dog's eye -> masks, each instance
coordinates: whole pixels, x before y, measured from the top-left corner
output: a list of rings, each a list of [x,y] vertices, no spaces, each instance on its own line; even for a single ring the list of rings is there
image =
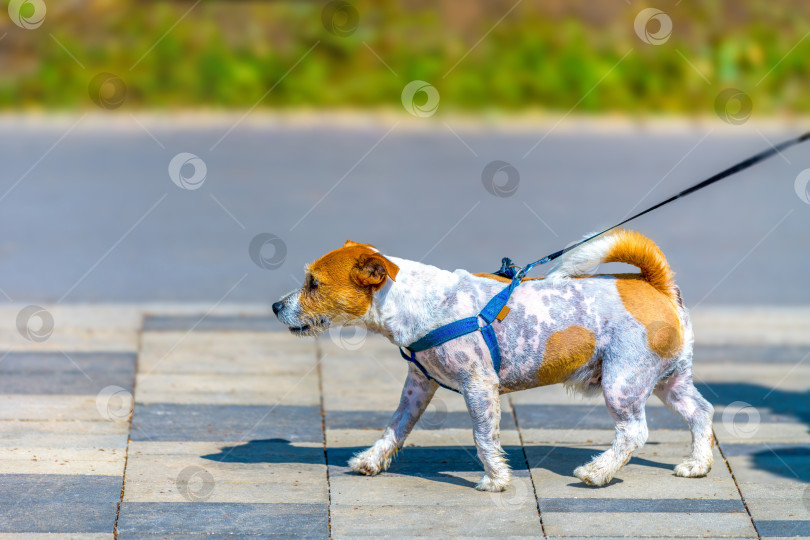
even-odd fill
[[[308,284],[308,288],[311,290],[317,289],[317,288],[319,284],[317,280],[316,281],[314,277],[310,276]]]

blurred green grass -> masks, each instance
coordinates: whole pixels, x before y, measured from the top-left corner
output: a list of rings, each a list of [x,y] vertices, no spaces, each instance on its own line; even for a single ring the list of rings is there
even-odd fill
[[[413,79],[428,81],[440,91],[442,111],[526,110],[565,111],[577,105],[577,112],[670,113],[710,114],[717,94],[726,87],[739,88],[751,97],[755,114],[793,114],[810,112],[810,95],[807,91],[810,47],[810,6],[800,2],[720,1],[655,5],[672,17],[674,31],[665,45],[644,44],[633,32],[634,17],[647,5],[585,2],[523,2],[499,24],[493,27],[514,2],[493,1],[482,5],[459,1],[437,2],[380,0],[351,2],[360,17],[357,30],[345,38],[326,31],[321,17],[325,2],[203,2],[192,9],[192,3],[91,0],[62,5],[49,2],[46,22],[36,30],[23,30],[4,20],[0,32],[8,34],[0,43],[0,107],[7,110],[93,108],[87,84],[98,72],[112,72],[128,86],[124,108],[202,108],[221,109],[258,107],[399,107],[402,88]]]

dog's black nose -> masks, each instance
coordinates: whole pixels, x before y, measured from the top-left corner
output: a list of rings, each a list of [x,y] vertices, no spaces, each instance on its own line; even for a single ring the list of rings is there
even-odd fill
[[[276,316],[280,312],[283,307],[283,303],[279,301],[280,302],[275,302],[272,306],[273,311]]]

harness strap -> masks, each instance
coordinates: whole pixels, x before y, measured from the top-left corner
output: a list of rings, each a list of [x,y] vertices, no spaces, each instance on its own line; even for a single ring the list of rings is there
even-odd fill
[[[400,350],[401,357],[415,365],[428,380],[435,381],[439,386],[457,393],[461,393],[458,390],[445,385],[439,381],[433,378],[421,364],[417,361],[415,356],[415,352],[409,350],[410,356],[405,354],[401,347]]]
[[[522,275],[515,275],[510,284],[489,300],[477,316],[469,317],[444,325],[429,332],[423,337],[406,347],[409,355],[399,349],[403,358],[415,364],[428,379],[436,381],[440,386],[458,392],[457,390],[447,387],[431,376],[427,371],[416,359],[416,353],[427,350],[476,331],[480,331],[490,353],[496,377],[499,373],[501,362],[501,355],[495,331],[492,325],[495,320],[501,321],[508,311],[506,305],[514,289],[520,284]],[[481,326],[479,319],[486,323]]]

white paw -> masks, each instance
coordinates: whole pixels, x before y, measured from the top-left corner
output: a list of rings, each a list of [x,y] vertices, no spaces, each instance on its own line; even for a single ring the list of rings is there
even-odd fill
[[[674,468],[675,475],[680,477],[693,478],[706,476],[711,469],[711,463],[706,461],[700,461],[692,459],[688,459]]]
[[[574,475],[586,484],[594,486],[603,486],[610,482],[614,474],[593,464],[594,463],[589,464],[577,467],[574,471]]]
[[[478,491],[496,492],[500,492],[505,490],[510,481],[510,475],[506,474],[493,479],[493,478],[485,474],[475,487]]]
[[[356,455],[349,460],[348,464],[351,470],[360,474],[372,476],[377,474],[386,469],[390,463],[390,459],[386,460],[376,452],[370,449]]]

